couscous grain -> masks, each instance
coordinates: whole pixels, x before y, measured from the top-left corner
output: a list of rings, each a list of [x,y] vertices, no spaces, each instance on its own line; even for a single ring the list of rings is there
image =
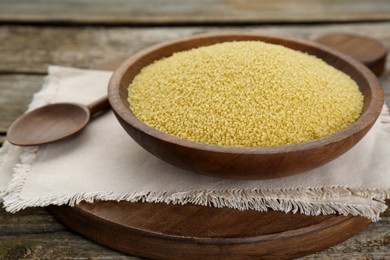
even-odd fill
[[[176,53],[169,57],[157,61],[143,68],[129,86],[129,97],[130,109],[139,120],[162,132],[193,141],[217,145],[254,147],[265,146],[276,146],[303,142],[323,137],[341,130],[355,121],[361,113],[363,105],[363,96],[360,92],[356,83],[347,75],[316,57],[278,45],[270,44],[258,41],[242,41],[238,42],[227,42]]]

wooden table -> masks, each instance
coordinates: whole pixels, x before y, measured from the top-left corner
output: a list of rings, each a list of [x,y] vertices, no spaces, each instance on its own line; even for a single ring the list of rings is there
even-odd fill
[[[313,40],[324,34],[332,32],[349,32],[363,34],[377,39],[390,49],[390,4],[387,0],[365,1],[361,0],[351,1],[287,1],[245,1],[223,0],[210,2],[203,0],[184,3],[177,0],[127,1],[123,0],[107,1],[100,0],[91,2],[86,0],[72,1],[68,0],[56,1],[43,0],[39,1],[25,0],[18,1],[0,0],[0,143],[4,141],[7,128],[16,117],[25,111],[33,93],[39,90],[43,82],[49,64],[86,68],[94,66],[116,58],[126,56],[155,43],[184,36],[213,31],[249,31],[283,35],[304,38]],[[61,224],[44,209],[31,208],[12,215],[0,209],[0,259],[28,259],[32,258],[49,259],[59,258],[96,259],[133,259],[133,258],[98,245],[78,235]],[[390,259],[390,209],[382,215],[382,220],[371,225],[368,229],[340,244],[301,259]],[[385,89],[386,101],[390,105],[390,66],[388,65],[381,80]]]

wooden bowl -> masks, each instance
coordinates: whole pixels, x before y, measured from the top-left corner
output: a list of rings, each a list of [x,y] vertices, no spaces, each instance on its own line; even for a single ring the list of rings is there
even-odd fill
[[[158,44],[137,53],[123,62],[113,74],[110,81],[108,91],[109,101],[116,116],[122,126],[133,139],[145,149],[159,158],[174,165],[198,173],[225,178],[240,179],[266,179],[287,176],[303,172],[320,166],[336,158],[354,146],[370,129],[379,115],[384,102],[382,86],[376,76],[360,63],[341,53],[316,43],[302,40],[249,33],[214,34],[196,36]],[[322,138],[302,143],[272,147],[237,147],[213,145],[195,142],[179,138],[159,131],[145,124],[136,118],[129,108],[128,100],[128,86],[143,67],[163,57],[167,57],[176,52],[227,41],[239,41],[242,40],[256,40],[281,45],[317,56],[336,68],[351,76],[357,83],[365,98],[363,112],[357,121],[348,127],[338,132]]]

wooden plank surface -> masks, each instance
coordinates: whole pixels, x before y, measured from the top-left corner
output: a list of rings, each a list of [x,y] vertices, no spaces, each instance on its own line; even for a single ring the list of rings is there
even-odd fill
[[[0,63],[0,73],[10,73],[46,74],[48,64],[53,64],[89,68],[119,57],[124,57],[153,44],[163,41],[206,32],[225,31],[242,31],[274,34],[313,40],[324,34],[334,32],[347,32],[370,36],[383,42],[386,46],[390,48],[390,22],[383,23],[349,24],[338,25],[294,26],[258,26],[214,27],[161,27],[157,28],[127,27],[60,27],[44,26],[40,27],[32,26],[0,26],[0,55],[2,59]]]
[[[31,208],[15,214],[6,213],[2,208],[0,211],[0,259],[95,259],[133,259],[133,258],[103,247],[83,238],[71,231],[61,224],[52,216],[43,209],[39,208]]]
[[[9,75],[0,75],[0,113],[1,117],[0,124],[0,134],[4,134],[8,128],[10,124],[14,120],[25,111],[26,111],[29,104],[34,93],[38,91],[42,87],[43,81],[44,76],[40,75],[34,75],[13,74]]]
[[[26,26],[6,25],[0,26],[0,55],[3,59],[0,63],[0,132],[4,134],[12,120],[27,108],[28,100],[41,87],[48,64],[54,64],[87,68],[118,57],[123,57],[155,43],[184,36],[210,31],[229,30],[242,30],[299,37],[309,39],[314,39],[326,33],[338,31],[345,31],[358,33],[379,39],[390,48],[390,22],[383,23],[303,26],[256,26],[234,27],[166,27],[154,28],[136,27],[132,28],[120,27],[80,27]],[[0,259],[51,259],[55,258],[70,259],[137,259],[100,246],[74,233],[59,223],[43,209],[33,208],[14,214],[10,214],[0,209]],[[331,248],[301,259],[390,259],[390,210],[387,210],[381,221],[373,224],[368,229],[344,242]],[[386,71],[381,80],[385,88],[387,102],[390,103],[390,67],[388,62]],[[0,142],[4,136],[0,135]]]
[[[211,23],[215,24],[238,23],[283,23],[326,22],[377,21],[390,20],[390,6],[388,0],[342,0],[338,1],[330,0],[313,1],[309,0],[282,0],[278,1],[268,0],[257,1],[249,0],[221,0],[211,1],[205,0],[191,1],[169,0],[165,1],[155,0],[144,1],[140,0],[114,0],[110,1],[98,0],[93,1],[83,0],[64,0],[60,1],[40,0],[1,0],[0,5],[0,21],[15,23],[51,23],[102,24],[204,24]]]

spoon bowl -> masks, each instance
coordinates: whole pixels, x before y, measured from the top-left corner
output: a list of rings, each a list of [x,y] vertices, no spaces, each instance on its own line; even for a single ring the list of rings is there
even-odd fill
[[[93,115],[105,108],[109,107],[109,103],[107,97],[104,97],[87,106],[85,105],[73,103],[58,103],[44,106],[36,109],[23,115],[13,122],[7,133],[7,140],[14,145],[23,146],[33,146],[45,144],[61,140],[73,136],[81,131],[88,123]]]
[[[90,113],[87,107],[81,105],[68,103],[58,103],[56,104],[48,105],[34,110],[27,114],[18,118],[11,126],[8,131],[7,138],[10,143],[21,146],[27,146],[45,144],[72,136],[82,130],[88,122],[90,118]]]

